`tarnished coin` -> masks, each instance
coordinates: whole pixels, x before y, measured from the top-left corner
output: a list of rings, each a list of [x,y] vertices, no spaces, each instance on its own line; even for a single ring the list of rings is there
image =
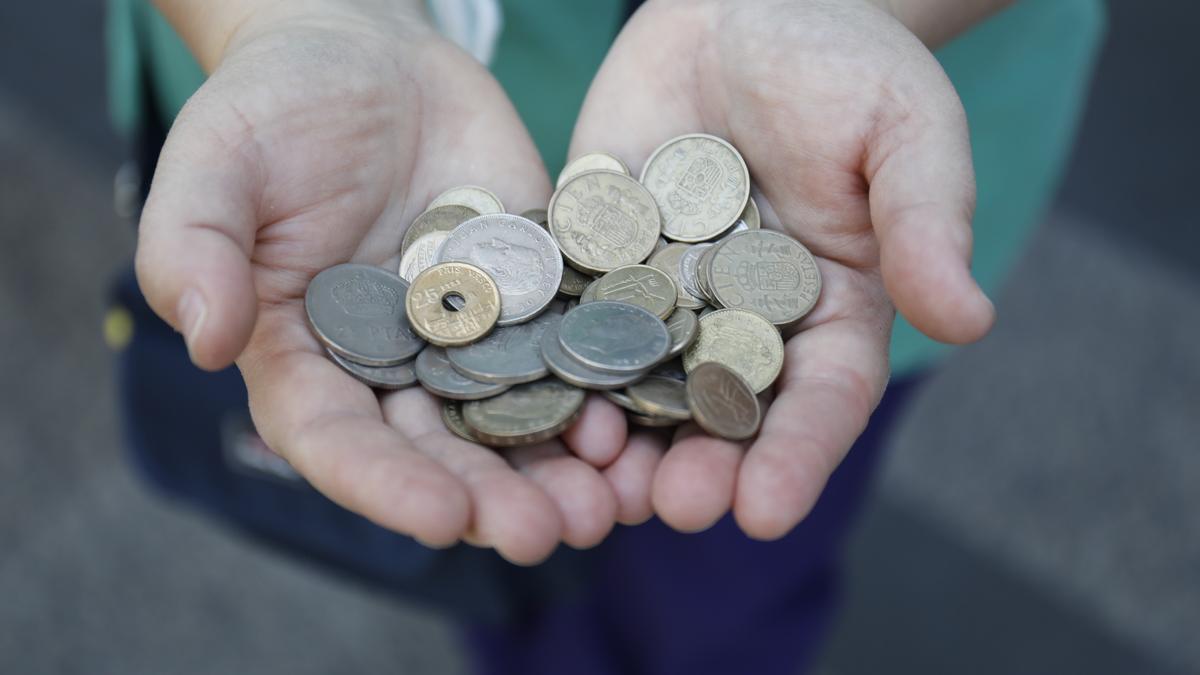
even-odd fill
[[[679,426],[681,422],[674,419],[662,417],[656,417],[638,414],[631,411],[626,414],[628,421],[637,426],[648,428],[666,428]]]
[[[598,301],[623,302],[641,307],[664,319],[673,311],[678,294],[678,290],[673,280],[665,272],[647,265],[629,265],[614,270],[601,277],[596,287],[594,297]]]
[[[479,439],[475,436],[473,431],[467,426],[463,418],[462,409],[462,402],[454,400],[444,400],[441,413],[442,420],[447,429],[462,439],[473,442],[480,443]]]
[[[431,343],[444,347],[469,344],[482,338],[495,326],[500,313],[500,296],[496,285],[482,269],[466,263],[451,262],[434,265],[415,278],[407,295],[407,310],[414,330]]]
[[[650,371],[650,375],[665,377],[682,381],[686,381],[687,377],[681,358],[672,358],[660,364]]]
[[[689,292],[683,287],[680,277],[680,260],[689,249],[689,245],[681,243],[671,243],[655,252],[647,262],[647,264],[666,273],[676,285],[677,291],[676,306],[691,309],[701,309],[704,305],[704,301]]]
[[[698,334],[698,319],[695,313],[690,310],[678,307],[665,322],[671,338],[671,344],[666,358],[670,359],[680,355],[692,344]]]
[[[710,304],[715,302],[712,298],[710,282],[711,264],[712,257],[715,252],[715,244],[704,249],[697,263],[696,270],[696,284],[698,289],[702,293],[701,297],[707,300]]]
[[[327,350],[328,356],[345,371],[356,379],[373,388],[384,390],[397,390],[409,387],[417,383],[417,379],[414,366],[410,361],[393,366],[379,367],[364,366],[345,359],[331,350]]]
[[[616,375],[588,368],[566,354],[559,338],[559,325],[548,327],[542,338],[541,345],[542,358],[551,372],[563,380],[577,387],[600,391],[620,389],[641,379],[645,374],[644,372]]]
[[[667,418],[680,421],[688,421],[692,415],[688,407],[685,383],[678,380],[655,376],[649,376],[639,382],[628,387],[626,392],[630,399],[649,417]]]
[[[544,228],[548,228],[548,213],[546,209],[530,209],[521,213],[520,216]]]
[[[570,178],[553,196],[549,208],[550,231],[566,259],[576,268],[586,272],[603,273],[626,265],[640,263],[651,254],[659,238],[660,222],[658,208],[649,192],[631,176],[609,171],[593,171]]]
[[[421,237],[412,243],[403,253],[399,267],[399,275],[407,281],[411,282],[416,276],[436,263],[438,251],[449,235],[449,231],[436,231]]]
[[[699,283],[698,276],[699,262],[705,253],[714,246],[710,243],[692,245],[680,259],[678,265],[678,272],[682,285],[686,292],[698,298],[707,300],[708,296]]]
[[[642,410],[629,396],[623,389],[621,390],[614,390],[602,391],[601,394],[608,400],[630,412],[641,415],[647,415],[646,411]]]
[[[761,229],[761,216],[755,200],[752,195],[748,200],[746,208],[738,220],[729,230],[722,234],[722,238],[726,238],[735,234],[746,231]]]
[[[750,309],[762,315],[777,326],[785,326],[796,322],[809,313],[817,302],[821,288],[821,277],[815,260],[807,248],[789,236],[769,230],[755,230],[734,235],[717,246],[712,256],[708,276],[712,298],[723,307]]]
[[[684,352],[683,363],[689,376],[697,366],[704,362],[713,361],[725,366],[742,376],[756,393],[764,391],[775,381],[781,371],[784,359],[784,344],[777,328],[760,315],[752,311],[740,309],[717,310],[699,319],[699,334],[695,342]]]
[[[562,279],[560,283],[558,291],[560,295],[571,297],[580,297],[589,285],[596,280],[592,277],[576,270],[568,265],[563,268]]]
[[[519,385],[496,397],[463,405],[463,419],[476,437],[487,444],[502,447],[533,444],[553,438],[568,428],[579,416],[586,395],[582,390],[555,379],[546,379],[535,382]]]
[[[428,391],[444,398],[458,400],[477,400],[497,395],[507,390],[510,385],[480,382],[464,376],[455,370],[448,359],[444,349],[431,345],[424,349],[416,359],[415,368],[417,376],[422,386]]]
[[[605,170],[630,175],[630,171],[625,163],[618,158],[608,153],[597,152],[583,155],[570,162],[560,173],[556,182],[556,188],[560,188],[570,179],[585,172],[597,170]]]
[[[761,422],[761,412],[757,396],[748,383],[735,372],[716,362],[704,362],[696,366],[690,373],[686,386],[687,403],[695,422],[710,435],[734,441],[749,439],[756,434]]]
[[[596,301],[586,304],[582,304],[565,315],[559,327],[560,342],[567,354],[589,368],[615,374],[628,374],[647,370],[665,358],[671,345],[671,338],[666,326],[658,317],[643,308],[619,302]]]
[[[549,374],[541,355],[541,339],[549,326],[556,326],[562,319],[562,315],[548,311],[530,322],[506,327],[498,327],[484,339],[467,346],[448,349],[446,354],[454,368],[460,373],[477,381],[509,384],[516,384],[535,381]]]
[[[600,279],[593,279],[585,288],[580,297],[579,304],[594,302],[596,299],[596,292]]]
[[[441,248],[439,255],[440,262],[466,262],[477,266],[489,274],[499,288],[501,299],[501,313],[498,324],[504,326],[524,322],[541,313],[554,298],[562,279],[563,261],[552,238],[545,229],[522,217],[509,214],[482,215],[464,223],[454,230]]]
[[[459,205],[468,207],[476,211],[478,215],[497,214],[505,213],[505,209],[502,203],[496,195],[486,189],[476,186],[459,186],[448,190],[437,197],[430,203],[428,209],[446,205]]]
[[[742,157],[734,147],[722,139],[707,134],[690,134],[673,139],[660,146],[651,156],[642,171],[641,181],[654,197],[662,214],[662,234],[672,240],[694,243],[710,239],[730,228],[746,208],[750,190],[749,172]]]
[[[401,252],[402,257],[410,249],[415,242],[435,232],[449,232],[464,222],[481,214],[475,210],[463,205],[446,205],[438,207],[432,207],[417,217],[406,231],[402,241]]]
[[[425,344],[413,330],[406,315],[405,300],[408,284],[397,275],[377,267],[357,264],[341,264],[322,271],[309,283],[305,298],[305,307],[309,323],[317,337],[326,348],[353,362],[369,366],[381,367],[399,364],[412,359]]]

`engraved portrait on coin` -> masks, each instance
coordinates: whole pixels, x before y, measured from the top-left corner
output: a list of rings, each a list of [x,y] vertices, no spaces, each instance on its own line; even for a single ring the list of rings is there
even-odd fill
[[[670,239],[685,242],[699,242],[712,238],[730,228],[739,218],[745,209],[750,192],[749,172],[739,152],[725,140],[706,134],[690,134],[673,139],[658,148],[647,161],[640,179],[653,196],[661,211],[663,235]]]
[[[522,217],[508,214],[493,214],[480,216],[467,221],[452,231],[439,252],[439,262],[466,261],[481,268],[495,281],[501,296],[501,314],[498,324],[504,326],[524,322],[542,312],[554,298],[562,280],[563,262],[554,241],[545,229]]]
[[[588,272],[606,272],[627,265],[640,263],[652,253],[659,237],[660,217],[652,196],[635,180],[624,174],[608,171],[591,171],[571,178],[553,196],[549,209],[550,231],[563,254],[575,267]]]
[[[708,276],[713,297],[722,307],[750,309],[762,315],[777,326],[785,326],[800,320],[810,312],[817,302],[821,288],[821,277],[815,260],[807,248],[789,236],[769,230],[753,230],[734,235],[718,245],[711,258]]]

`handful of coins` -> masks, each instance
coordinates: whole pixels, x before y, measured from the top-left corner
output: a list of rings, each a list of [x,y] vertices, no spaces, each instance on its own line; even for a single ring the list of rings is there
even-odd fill
[[[475,186],[456,187],[437,197],[404,233],[398,272],[367,265],[343,264],[322,271],[311,282],[304,302],[311,327],[334,361],[354,377],[376,389],[393,390],[418,384],[443,399],[442,419],[459,437],[496,447],[532,444],[556,437],[578,419],[587,390],[596,390],[624,409],[632,425],[669,428],[692,420],[711,436],[743,441],[756,435],[763,416],[758,395],[772,385],[783,368],[784,350],[780,329],[798,323],[816,305],[822,282],[815,260],[805,246],[787,235],[762,229],[745,160],[729,142],[703,133],[674,138],[655,150],[636,180],[620,160],[603,152],[583,155],[564,168],[548,207],[511,216],[493,193]]]

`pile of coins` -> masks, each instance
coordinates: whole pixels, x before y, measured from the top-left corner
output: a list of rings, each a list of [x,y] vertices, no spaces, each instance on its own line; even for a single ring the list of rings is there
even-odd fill
[[[729,142],[703,133],[670,139],[653,153],[637,180],[617,157],[603,153],[585,154],[564,168],[548,207],[512,216],[494,194],[473,185],[454,188],[437,197],[404,233],[398,271],[347,263],[320,272],[309,285],[305,304],[311,327],[334,361],[353,376],[376,389],[395,390],[418,384],[443,399],[442,418],[448,429],[465,439],[497,447],[533,444],[558,436],[578,419],[588,389],[598,391],[625,410],[632,425],[669,428],[691,420],[712,436],[741,441],[756,435],[763,415],[758,395],[772,386],[782,370],[785,352],[780,330],[801,321],[817,302],[822,283],[815,259],[803,245],[787,235],[763,229],[744,160]]]

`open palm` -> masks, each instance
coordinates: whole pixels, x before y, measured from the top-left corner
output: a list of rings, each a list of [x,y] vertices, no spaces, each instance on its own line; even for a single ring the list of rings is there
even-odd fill
[[[185,334],[193,360],[204,368],[221,368],[236,360],[248,387],[253,417],[263,438],[318,489],[341,505],[435,547],[461,540],[494,547],[513,562],[532,563],[546,557],[560,541],[580,547],[598,543],[614,525],[616,499],[594,466],[609,462],[625,441],[619,413],[593,401],[565,439],[509,452],[507,458],[451,435],[441,423],[436,400],[419,388],[378,396],[328,360],[306,325],[302,299],[310,279],[325,267],[352,260],[396,268],[403,230],[439,191],[458,184],[486,185],[517,211],[547,203],[551,187],[535,148],[503,92],[483,68],[421,24],[365,21],[353,16],[318,22],[301,16],[243,28],[210,79],[182,111],[164,147],[140,228],[137,267],[140,284],[155,310]]]
[[[865,426],[889,379],[888,346],[895,305],[917,327],[938,340],[960,343],[981,338],[993,321],[993,307],[970,277],[968,267],[974,182],[964,114],[952,86],[926,47],[887,14],[868,3],[813,0],[650,0],[626,26],[594,81],[575,131],[572,154],[606,148],[637,168],[661,142],[683,133],[703,131],[727,138],[740,149],[763,196],[764,226],[782,230],[806,244],[816,254],[825,285],[818,306],[786,343],[786,364],[758,439],[747,447],[699,435],[686,426],[671,439],[652,431],[633,431],[622,455],[605,471],[619,499],[620,520],[635,523],[655,512],[675,528],[690,531],[706,528],[732,508],[741,527],[751,536],[770,539],[784,535],[808,513],[834,468]]]

